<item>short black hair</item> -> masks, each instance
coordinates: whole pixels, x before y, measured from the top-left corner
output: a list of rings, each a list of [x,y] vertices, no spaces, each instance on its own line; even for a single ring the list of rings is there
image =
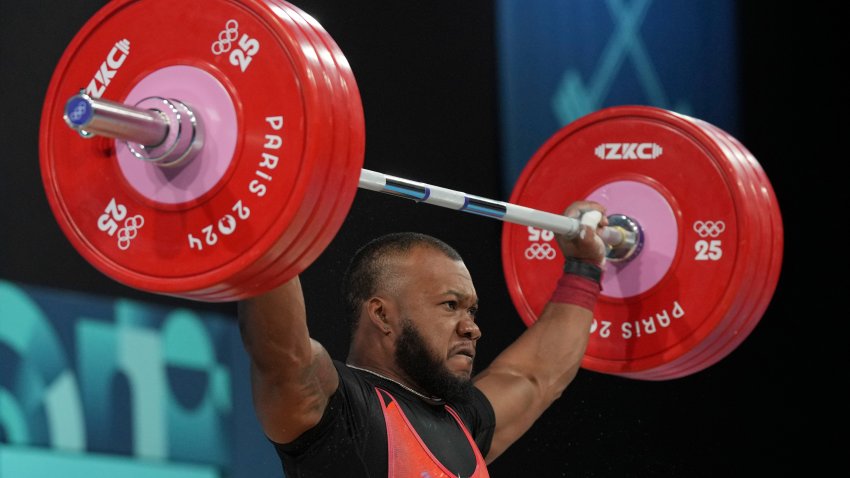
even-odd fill
[[[348,319],[352,334],[359,319],[359,314],[362,303],[372,297],[377,292],[386,271],[386,260],[395,254],[407,252],[418,246],[430,247],[444,254],[449,258],[456,261],[462,261],[460,254],[453,248],[444,242],[434,237],[424,234],[412,232],[400,232],[385,235],[372,240],[358,250],[353,257],[343,277],[342,286],[342,293]]]

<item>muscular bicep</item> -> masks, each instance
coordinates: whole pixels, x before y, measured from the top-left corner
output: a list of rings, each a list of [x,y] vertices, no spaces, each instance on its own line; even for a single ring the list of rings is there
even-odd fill
[[[526,377],[515,373],[509,370],[500,370],[491,366],[476,377],[474,384],[487,398],[490,402],[494,412],[496,426],[489,452],[485,458],[489,464],[493,461],[530,428],[539,415],[538,411],[545,408],[541,401],[542,395],[536,385]]]
[[[303,296],[299,282],[296,278],[265,294],[239,303],[239,323],[244,345],[251,359],[251,379],[254,404],[258,418],[267,436],[277,443],[288,443],[317,424],[321,418],[330,396],[337,388],[339,379],[331,359],[323,346],[309,337]]]
[[[284,373],[269,373],[252,366],[251,375],[253,401],[258,418],[266,435],[275,442],[284,444],[292,441],[319,423],[331,396],[338,386],[339,378],[336,370],[326,350],[318,342],[312,341],[313,349],[313,360],[304,366],[289,365],[293,369]]]
[[[588,310],[574,305],[549,303],[545,308],[538,321],[497,357],[490,365],[475,378],[474,384],[490,401],[494,410],[496,422],[492,447],[486,458],[489,463],[527,431],[540,416],[561,394],[576,375],[586,347],[592,313]]]

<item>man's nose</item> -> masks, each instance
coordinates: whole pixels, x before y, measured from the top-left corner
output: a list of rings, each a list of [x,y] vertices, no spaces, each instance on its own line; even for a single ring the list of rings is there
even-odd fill
[[[474,341],[478,340],[482,334],[480,329],[474,321],[470,319],[464,319],[458,323],[458,334],[463,337],[467,338]]]

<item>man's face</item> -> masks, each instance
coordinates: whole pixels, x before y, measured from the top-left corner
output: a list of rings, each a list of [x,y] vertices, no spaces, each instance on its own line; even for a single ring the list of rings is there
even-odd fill
[[[398,263],[399,280],[396,294],[401,330],[397,338],[395,355],[398,366],[418,385],[432,394],[449,399],[469,385],[472,374],[476,343],[481,334],[474,320],[478,301],[468,270],[462,262],[452,260],[440,252],[430,248],[418,247]]]
[[[462,400],[468,394],[471,381],[469,377],[452,373],[438,355],[429,350],[423,338],[408,319],[403,319],[402,326],[402,332],[397,340],[395,358],[398,365],[410,379],[414,381],[418,386],[430,395],[450,401]]]

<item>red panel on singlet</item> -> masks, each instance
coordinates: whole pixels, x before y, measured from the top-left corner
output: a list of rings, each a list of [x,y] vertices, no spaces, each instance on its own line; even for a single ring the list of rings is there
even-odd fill
[[[388,453],[388,478],[489,478],[485,461],[471,435],[455,411],[446,404],[445,408],[459,425],[474,452],[476,463],[475,472],[470,476],[459,477],[445,468],[429,450],[411,424],[392,395],[383,389],[375,388],[381,403],[387,429]],[[393,399],[387,403],[382,393]]]

